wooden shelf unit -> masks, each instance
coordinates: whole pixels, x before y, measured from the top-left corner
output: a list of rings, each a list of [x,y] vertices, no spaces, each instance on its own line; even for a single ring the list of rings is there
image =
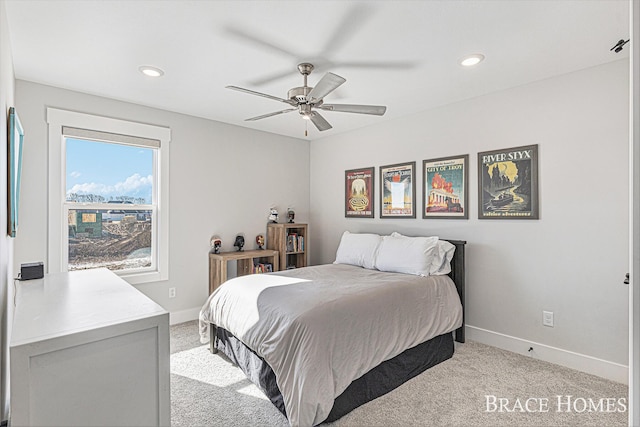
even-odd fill
[[[267,248],[279,251],[280,255],[280,260],[279,265],[281,271],[290,268],[295,268],[306,267],[308,264],[308,225],[299,223],[268,223],[267,228]],[[298,247],[288,247],[289,236],[294,235],[302,240],[297,240]]]
[[[279,271],[279,255],[277,250],[266,249],[262,250],[255,250],[243,251],[225,252],[217,254],[213,253],[209,253],[209,295],[218,287],[227,280],[227,261],[236,261],[237,265],[237,276],[241,276],[253,273],[254,262],[265,264],[270,263],[273,267],[273,271]]]

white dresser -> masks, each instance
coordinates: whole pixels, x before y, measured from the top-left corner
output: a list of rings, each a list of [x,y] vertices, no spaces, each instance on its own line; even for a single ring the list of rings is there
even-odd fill
[[[106,268],[48,275],[41,279],[18,282],[10,348],[11,426],[170,426],[169,314],[160,306]]]

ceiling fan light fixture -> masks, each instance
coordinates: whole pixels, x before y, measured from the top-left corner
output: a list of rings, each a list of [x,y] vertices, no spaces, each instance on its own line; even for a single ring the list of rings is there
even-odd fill
[[[460,60],[460,65],[464,66],[465,67],[470,67],[476,65],[481,62],[485,59],[485,56],[481,54],[472,54],[464,57]]]
[[[164,71],[161,69],[156,67],[150,66],[144,65],[146,66],[140,66],[139,69],[140,72],[149,77],[160,77],[164,75]]]

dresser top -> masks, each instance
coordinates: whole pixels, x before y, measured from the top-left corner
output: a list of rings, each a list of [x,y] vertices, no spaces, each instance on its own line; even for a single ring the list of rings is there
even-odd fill
[[[39,279],[17,282],[16,303],[14,314],[11,342],[11,347],[63,336],[165,314],[166,310],[111,271],[105,268],[95,269],[45,275],[44,279]]]

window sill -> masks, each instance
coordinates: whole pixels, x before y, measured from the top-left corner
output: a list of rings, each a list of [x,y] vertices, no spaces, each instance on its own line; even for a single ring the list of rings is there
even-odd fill
[[[155,271],[148,272],[140,272],[132,273],[120,272],[115,272],[117,275],[129,283],[129,284],[134,285],[146,283],[163,281],[168,280],[168,274]]]

